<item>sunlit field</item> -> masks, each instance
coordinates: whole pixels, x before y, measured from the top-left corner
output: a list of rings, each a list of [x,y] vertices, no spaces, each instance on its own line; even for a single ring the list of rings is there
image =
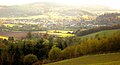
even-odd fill
[[[55,35],[59,37],[70,37],[75,35],[73,33],[72,35],[73,31],[69,31],[61,30],[48,30],[47,33],[51,35]]]
[[[0,36],[1,39],[6,39],[7,41],[8,37]]]
[[[69,37],[74,36],[74,34],[64,33],[47,33],[51,35],[55,35],[59,37]]]
[[[113,53],[111,54],[105,54],[91,55],[85,56],[77,58],[70,59],[61,61],[48,64],[44,64],[47,65],[119,65],[120,63],[120,57],[119,59],[120,53]]]
[[[9,27],[17,26],[18,25],[12,24],[3,24],[4,26]]]

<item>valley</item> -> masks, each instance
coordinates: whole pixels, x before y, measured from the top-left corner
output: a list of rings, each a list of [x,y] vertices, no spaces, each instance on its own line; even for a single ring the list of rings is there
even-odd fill
[[[0,65],[120,65],[120,9],[114,9],[107,1],[101,4],[82,4],[80,0],[78,2],[80,3],[77,5],[69,5],[60,3],[58,3],[63,1],[61,0],[57,3],[58,2],[37,2],[25,4],[17,5],[7,5],[14,0],[12,0],[6,5],[0,5]],[[66,2],[69,4],[73,4],[73,2],[69,0],[69,1],[65,0],[64,3]],[[95,0],[90,0],[90,2],[86,0],[86,2],[90,3]],[[113,4],[114,7],[117,4]],[[15,3],[12,4],[16,4],[17,0]],[[33,0],[28,0],[31,1]],[[49,0],[44,0],[47,1]]]

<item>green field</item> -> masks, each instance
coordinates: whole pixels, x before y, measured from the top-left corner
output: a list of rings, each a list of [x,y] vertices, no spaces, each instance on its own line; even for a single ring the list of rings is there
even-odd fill
[[[15,24],[3,24],[4,26],[9,27],[18,26]]]
[[[80,36],[81,39],[90,38],[95,38],[96,34],[97,35],[100,37],[109,36],[113,33],[118,32],[120,32],[119,28],[118,30],[106,30],[94,33],[83,36]]]
[[[92,55],[84,56],[77,58],[70,59],[57,62],[46,64],[44,65],[120,65],[120,53],[110,53],[108,54],[104,54]]]
[[[114,61],[112,62],[103,63],[93,64],[87,64],[90,65],[120,65],[120,61]]]
[[[61,30],[49,30],[45,32],[41,32],[44,33],[48,32],[47,33],[47,34],[52,35],[54,35],[58,37],[67,37],[76,36],[74,34],[70,34],[74,31]],[[68,32],[69,32],[69,33],[68,34]]]
[[[69,37],[74,36],[76,35],[71,33],[73,33],[73,31],[65,30],[46,30],[48,31],[44,31],[32,32],[35,33],[41,33],[46,34],[46,33],[50,35],[53,35],[59,37]]]
[[[64,33],[49,33],[47,34],[54,35],[55,35],[59,37],[69,37],[74,36],[74,34],[70,34]]]
[[[1,39],[8,39],[8,37],[2,36],[0,36]]]

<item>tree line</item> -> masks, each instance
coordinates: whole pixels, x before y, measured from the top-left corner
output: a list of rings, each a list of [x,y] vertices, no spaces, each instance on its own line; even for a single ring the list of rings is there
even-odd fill
[[[26,39],[14,41],[15,40],[11,37],[7,40],[1,40],[0,43],[0,65],[32,65],[32,64],[35,65],[43,64],[57,61],[67,59],[78,57],[85,55],[94,54],[108,53],[115,52],[119,52],[120,50],[120,32],[119,30],[115,32],[110,34],[111,35],[106,35],[102,36],[98,34],[94,37],[96,38],[87,38],[83,40],[79,39],[81,38],[75,37],[59,38],[50,36],[44,37],[36,37],[38,38],[32,37],[31,33],[30,32],[26,38]]]

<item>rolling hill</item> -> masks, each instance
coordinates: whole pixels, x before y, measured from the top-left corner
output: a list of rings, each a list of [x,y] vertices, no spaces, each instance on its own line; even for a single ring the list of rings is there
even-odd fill
[[[83,30],[79,29],[74,33],[78,36],[82,36],[87,35],[89,34],[98,32],[106,30],[113,30],[120,29],[120,25],[118,24],[119,25],[106,26],[102,26],[94,28],[89,29],[87,30]]]
[[[120,54],[119,52],[117,53],[110,53],[106,54],[102,53],[104,54],[99,54],[99,53],[95,55],[92,55],[90,54],[86,56],[82,56],[77,58],[69,59],[56,62],[45,64],[46,65],[119,65],[120,63],[120,56],[119,58]],[[106,37],[106,39],[108,35],[108,37],[115,33],[120,33],[120,30],[105,30],[103,31],[94,33],[83,36],[78,37],[77,39],[81,40],[79,39],[83,40],[82,39],[86,41],[88,41],[85,39],[94,39],[92,40],[96,39],[96,35],[97,36],[101,38]]]
[[[97,14],[93,12],[95,12],[100,11],[98,12],[105,11],[103,12],[108,11],[112,11],[114,10],[109,7],[100,5],[88,5],[90,6],[86,5],[74,6],[70,6],[56,3],[46,2],[36,2],[38,3],[33,3],[24,5],[20,5],[8,6],[2,6],[1,4],[0,9],[0,13],[1,11],[0,16],[1,17],[21,17],[30,16],[43,15],[47,15],[51,13],[55,13],[54,14],[63,16],[63,15],[67,16],[71,16],[84,15],[95,15]]]
[[[107,54],[103,54],[93,55],[84,56],[77,58],[70,59],[57,62],[46,64],[44,65],[119,65],[120,63],[120,53],[111,53]]]

